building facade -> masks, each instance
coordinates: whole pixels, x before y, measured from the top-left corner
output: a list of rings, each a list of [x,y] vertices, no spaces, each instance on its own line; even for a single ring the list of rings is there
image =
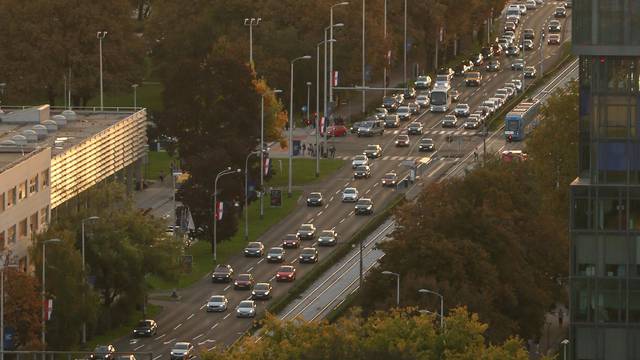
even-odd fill
[[[579,84],[580,97],[579,114],[579,177],[571,184],[571,305],[570,358],[583,360],[608,359],[640,359],[640,31],[640,0],[573,0],[573,51],[579,58],[580,69]]]

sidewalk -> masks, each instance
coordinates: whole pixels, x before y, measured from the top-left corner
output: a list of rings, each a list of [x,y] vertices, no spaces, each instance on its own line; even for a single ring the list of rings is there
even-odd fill
[[[163,182],[158,179],[150,180],[146,180],[148,187],[141,191],[136,191],[133,196],[133,198],[137,207],[144,210],[148,210],[151,215],[168,220],[168,224],[171,224],[173,219],[172,185],[171,180],[165,178]]]

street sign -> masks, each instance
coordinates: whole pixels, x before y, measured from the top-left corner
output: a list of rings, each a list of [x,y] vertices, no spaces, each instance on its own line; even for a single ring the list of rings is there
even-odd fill
[[[273,207],[281,207],[282,205],[282,190],[278,189],[272,189],[270,192],[270,206]]]

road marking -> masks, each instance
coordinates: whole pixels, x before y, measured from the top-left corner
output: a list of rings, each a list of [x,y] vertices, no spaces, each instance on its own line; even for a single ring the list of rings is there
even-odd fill
[[[323,212],[324,211],[320,211],[317,215],[317,216],[321,216]]]
[[[259,264],[263,262],[264,260],[264,258],[260,259],[257,263]]]
[[[165,342],[162,343],[166,345],[173,342],[177,339],[175,338],[172,339]]]
[[[340,224],[344,222],[346,220],[344,218],[339,221]]]
[[[345,183],[344,187],[348,187],[350,183],[351,182],[346,182],[348,183]]]
[[[211,339],[207,339],[203,341],[198,343],[198,345],[203,345],[210,342],[214,342],[217,340]]]
[[[215,329],[219,324],[220,323],[217,323],[213,325],[210,329],[211,330]]]
[[[187,316],[187,320],[189,320],[195,316],[195,315],[193,312],[188,318]]]
[[[354,211],[351,211],[349,214],[349,216],[354,215]]]
[[[254,268],[253,266],[251,267],[246,270],[247,272],[251,272]]]
[[[206,308],[207,303],[204,303],[200,308],[201,311],[205,306]]]
[[[145,346],[144,344],[139,346],[135,348],[134,347],[134,351],[137,351]]]
[[[218,346],[216,345],[215,345],[207,350],[209,351],[209,352],[213,350]]]
[[[231,286],[232,285],[227,285],[224,289],[223,291],[227,291]]]
[[[273,281],[275,279],[275,275],[273,276],[269,279],[269,281]]]
[[[294,258],[291,262],[292,264],[298,261],[297,257],[295,260]]]
[[[325,204],[327,205],[323,208],[327,209],[329,206],[329,204]]]
[[[336,195],[340,193],[340,190],[337,190],[335,193]]]
[[[175,328],[174,326],[173,330],[177,330],[178,328],[182,326],[182,323],[178,324]]]
[[[229,313],[223,317],[223,320],[227,319],[231,314],[232,313]]]
[[[390,156],[385,156],[381,159],[384,160],[389,160]]]
[[[442,162],[439,166],[434,169],[428,176],[429,177],[434,177],[438,170],[439,171],[446,163],[447,162]]]
[[[330,201],[330,202],[334,200],[334,196],[332,196],[329,201]]]
[[[152,359],[155,360],[156,360],[162,357],[162,355],[157,355],[157,356]]]
[[[315,218],[311,218],[305,223],[313,223],[314,219]]]
[[[335,230],[335,226],[331,228],[331,230]]]
[[[375,183],[374,183],[373,187],[375,187],[379,185],[379,183],[377,182]]]
[[[367,189],[369,190],[366,190],[365,194],[368,194],[371,190],[372,189]]]
[[[159,336],[154,339],[155,340],[159,340],[166,336],[166,334],[163,334]]]
[[[205,334],[202,333],[197,336],[193,338],[194,341],[203,336]]]

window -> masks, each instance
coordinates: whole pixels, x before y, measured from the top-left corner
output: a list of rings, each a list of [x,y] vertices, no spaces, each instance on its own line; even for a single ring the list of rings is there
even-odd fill
[[[34,175],[36,176],[31,177],[29,181],[29,195],[31,195],[37,192],[38,190],[38,175]]]
[[[598,251],[596,238],[594,236],[582,235],[577,235],[574,240],[575,261],[577,266],[576,273],[579,276],[596,276],[596,268]]]
[[[627,257],[629,252],[626,245],[627,244],[625,236],[606,236],[603,238],[604,252],[605,250],[604,259],[604,276],[609,277],[620,277],[626,275],[626,271]]]
[[[5,241],[6,241],[5,236],[5,231],[0,231],[0,251],[4,251],[5,249],[6,244]]]
[[[6,196],[4,192],[0,193],[0,213],[4,212],[6,206],[5,201]]]
[[[582,322],[593,321],[595,302],[593,295],[594,281],[590,279],[572,279],[572,321],[575,322]]]
[[[16,225],[14,225],[10,227],[9,228],[7,231],[7,240],[9,244],[14,244],[16,241]]]
[[[38,212],[35,212],[30,216],[29,223],[30,230],[32,234],[36,233],[39,227],[38,216]]]
[[[598,322],[619,322],[623,320],[624,307],[622,298],[621,283],[619,280],[615,279],[599,280],[599,291],[597,297],[597,312],[596,317]]]
[[[574,37],[574,43],[582,45],[589,45],[593,42],[591,38],[592,32],[592,3],[589,1],[574,1],[573,5],[574,5],[572,21],[573,21],[573,29],[572,34]]]
[[[577,327],[576,330],[575,347],[576,359],[583,360],[592,360],[596,359],[597,353],[596,349],[598,342],[597,330],[594,328],[585,328]],[[577,0],[576,3],[580,3]]]
[[[623,5],[624,0],[598,0],[598,22],[599,26],[598,33],[599,36],[598,41],[599,44],[605,44],[609,45],[622,44],[624,39],[624,23],[625,13]]]
[[[7,194],[7,208],[14,206],[17,200],[17,192],[16,187],[14,187],[10,189]]]
[[[48,220],[48,206],[46,207],[41,209],[40,212],[40,225],[44,227],[47,224]]]
[[[27,181],[23,181],[25,182],[21,182],[18,187],[18,200],[21,200],[27,197]]]
[[[634,323],[640,323],[640,280],[630,280],[629,285],[629,303],[628,307],[629,317],[628,321]]]
[[[589,227],[588,221],[590,212],[589,205],[589,199],[581,199],[579,198],[574,200],[573,219],[573,227],[576,229],[588,229]]]
[[[628,229],[631,230],[636,230],[636,231],[640,230],[640,199],[631,199],[630,202],[629,210]]]
[[[28,233],[27,223],[27,219],[26,218],[19,222],[18,230],[19,228],[19,235],[22,239],[22,237],[26,237]]]
[[[40,173],[40,176],[41,188],[44,188],[48,186],[49,184],[49,169],[46,170]]]
[[[624,211],[624,206],[619,200],[615,199],[600,199],[598,205],[598,214],[597,218],[598,228],[601,230],[615,230],[620,229],[621,217],[621,211]]]

